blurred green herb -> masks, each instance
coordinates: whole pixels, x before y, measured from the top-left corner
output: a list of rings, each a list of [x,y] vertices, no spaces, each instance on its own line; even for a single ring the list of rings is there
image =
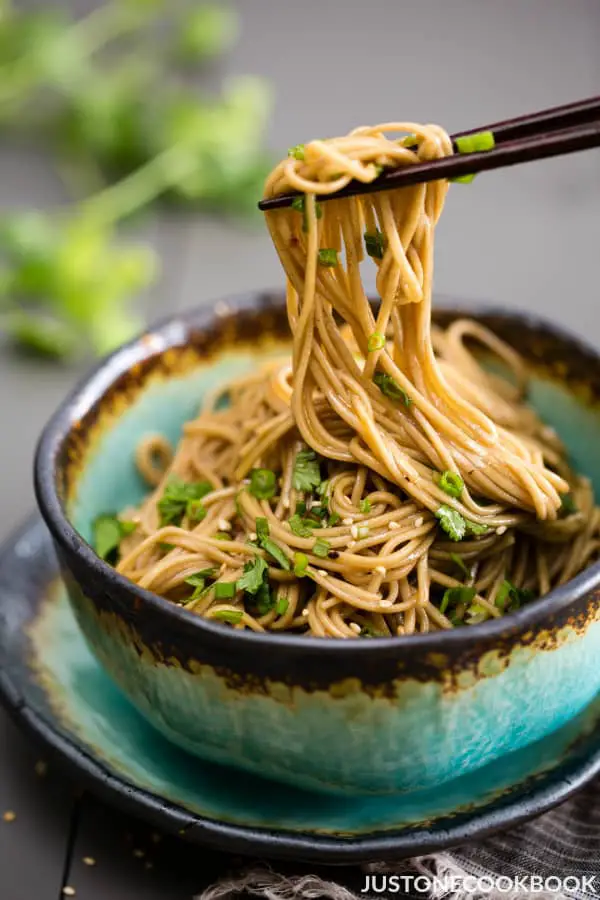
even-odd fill
[[[105,354],[143,327],[143,320],[134,313],[134,299],[155,282],[160,266],[151,247],[123,243],[119,227],[161,201],[232,214],[253,212],[271,162],[262,145],[271,105],[271,93],[265,81],[251,76],[229,79],[215,98],[190,87],[187,69],[211,62],[232,47],[240,31],[236,12],[220,2],[195,4],[187,0],[110,0],[76,22],[62,7],[30,11],[17,10],[6,0],[0,6],[0,128],[6,136],[18,134],[53,150],[58,168],[71,193],[70,204],[56,211],[5,213],[0,222],[0,320],[5,333],[18,346],[57,359],[90,352]]]

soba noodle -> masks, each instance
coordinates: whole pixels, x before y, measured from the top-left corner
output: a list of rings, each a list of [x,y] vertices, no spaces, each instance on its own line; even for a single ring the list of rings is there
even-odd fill
[[[160,435],[145,438],[136,454],[138,468],[153,489],[140,507],[120,514],[132,532],[121,541],[116,567],[124,576],[199,615],[257,631],[292,632],[324,637],[389,636],[452,628],[500,617],[568,580],[599,555],[600,516],[588,480],[571,472],[560,440],[525,403],[526,369],[518,355],[479,323],[463,318],[442,331],[431,324],[434,231],[449,187],[445,181],[317,204],[315,194],[335,193],[351,179],[371,182],[385,166],[403,166],[453,153],[451,141],[443,128],[413,123],[388,123],[294,148],[266,180],[267,197],[296,189],[303,194],[294,206],[266,213],[267,225],[287,277],[287,313],[293,340],[291,360],[271,360],[263,369],[227,385],[206,401],[198,417],[185,425],[179,445],[172,450]],[[360,266],[368,255],[375,261],[380,305],[375,313],[364,290]],[[511,380],[484,371],[471,350],[479,343],[511,372]]]

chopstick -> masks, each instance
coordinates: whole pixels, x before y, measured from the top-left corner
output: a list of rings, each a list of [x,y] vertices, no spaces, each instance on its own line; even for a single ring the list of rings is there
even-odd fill
[[[446,178],[454,178],[599,147],[600,143],[600,96],[587,99],[461,132],[452,136],[453,142],[459,137],[483,131],[492,131],[495,139],[495,148],[485,151],[457,154],[439,159],[385,171],[370,184],[352,181],[344,188],[332,194],[316,195],[319,202],[404,187]],[[291,192],[263,200],[257,204],[262,211],[289,206],[299,192]]]

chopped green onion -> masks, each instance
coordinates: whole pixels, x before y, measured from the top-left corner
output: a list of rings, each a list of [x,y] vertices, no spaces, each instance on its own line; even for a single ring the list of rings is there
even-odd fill
[[[270,499],[276,494],[276,474],[272,470],[261,468],[251,470],[249,490],[252,495],[258,499]]]
[[[524,604],[534,599],[535,595],[533,591],[529,589],[523,589],[515,587],[509,580],[504,580],[500,587],[495,600],[495,605],[505,612],[514,612]]]
[[[382,372],[374,372],[373,381],[379,388],[381,392],[391,400],[404,402],[405,406],[409,407],[411,403],[411,399],[408,395],[392,377]]]
[[[294,198],[291,204],[292,209],[303,214],[303,230],[308,231],[308,223],[306,213],[306,207],[304,194]],[[317,219],[322,218],[322,207],[317,201],[315,204],[315,214]]]
[[[301,518],[299,515],[295,514],[287,521],[292,531],[296,536],[303,537],[311,537],[313,532],[313,528],[317,527],[317,523],[305,518]]]
[[[367,498],[365,498],[360,501],[359,508],[360,512],[364,514],[368,514],[371,510],[371,501]]]
[[[564,515],[570,515],[576,513],[578,510],[573,497],[571,493],[568,493],[561,495],[561,503],[560,512]]]
[[[236,583],[239,590],[244,590],[250,594],[256,594],[264,582],[266,573],[268,572],[268,568],[267,564],[263,558],[259,556],[255,556],[253,560],[248,561],[244,566],[243,573]]]
[[[280,565],[284,569],[288,571],[291,569],[289,560],[282,549],[270,538],[266,537],[261,539],[261,547],[275,559]]]
[[[462,603],[470,603],[477,593],[474,587],[459,586],[446,589],[439,608],[443,615],[449,607],[453,608]]]
[[[331,546],[329,542],[320,538],[315,541],[312,550],[313,554],[321,558],[326,558],[328,555]]]
[[[417,142],[417,138],[415,134],[409,134],[400,140],[400,145],[409,148],[416,146]]]
[[[369,352],[373,352],[381,349],[385,347],[386,341],[385,336],[378,332],[374,332],[369,336],[367,345]]]
[[[329,517],[328,523],[328,527],[335,527],[339,522],[341,518],[339,514],[334,512]]]
[[[242,621],[244,612],[241,610],[216,610],[210,614],[213,618],[233,624],[238,624]]]
[[[291,204],[291,208],[298,212],[303,213],[305,208],[304,195],[294,197]]]
[[[461,556],[455,553],[450,553],[450,558],[461,571],[464,575],[468,577],[470,573]]]
[[[376,629],[369,625],[363,625],[360,631],[360,637],[364,637],[368,638],[373,637],[380,637],[385,636],[380,632],[376,630]]]
[[[215,539],[223,541],[228,541],[232,539],[230,534],[229,534],[225,532],[219,532],[215,533],[214,538]]]
[[[463,154],[477,152],[487,151],[495,148],[495,138],[493,132],[489,130],[456,137],[454,142],[459,153]]]
[[[309,563],[307,555],[300,552],[294,553],[294,573],[298,578],[304,577]]]
[[[320,465],[316,453],[311,449],[307,448],[299,451],[295,458],[292,482],[294,489],[298,491],[311,491],[315,488],[319,487],[321,483]]]
[[[214,586],[214,593],[215,599],[230,599],[234,597],[237,589],[236,582],[217,582]]]
[[[365,525],[357,526],[357,536],[358,540],[365,539],[369,536],[369,526]]]
[[[212,578],[217,574],[217,568],[207,568],[192,575],[185,579],[185,583],[195,588],[189,600],[193,600],[198,599],[200,595],[205,589],[207,579]]]
[[[481,535],[487,533],[489,530],[489,526],[482,524],[476,523],[470,520],[465,519],[466,533],[469,535]]]
[[[322,497],[327,496],[330,486],[330,481],[327,479],[317,486],[317,492],[321,498]]]
[[[281,616],[285,615],[289,607],[289,601],[287,597],[282,597],[277,598],[276,607],[275,607],[277,615]]]
[[[374,232],[364,232],[364,238],[365,246],[367,254],[373,258],[378,259],[382,259],[387,245],[387,241],[384,234],[381,231],[377,230]]]
[[[269,526],[268,521],[266,517],[256,517],[256,531],[258,539],[260,540],[269,536]]]
[[[303,161],[305,157],[305,144],[299,144],[288,149],[288,156],[294,158],[298,160]]]
[[[475,177],[475,174],[465,174],[467,175],[457,176],[448,179],[449,182],[454,183],[461,183],[468,184],[472,183]]]
[[[464,486],[464,481],[460,475],[449,470],[445,470],[441,474],[437,475],[437,480],[440,488],[447,494],[455,498],[459,498],[463,492]]]
[[[326,248],[318,250],[318,261],[320,266],[327,267],[338,267],[338,261],[337,250],[330,248]]]

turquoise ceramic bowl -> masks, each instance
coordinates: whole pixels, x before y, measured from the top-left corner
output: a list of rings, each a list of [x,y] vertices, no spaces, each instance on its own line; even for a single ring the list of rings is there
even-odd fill
[[[195,415],[205,392],[254,366],[265,354],[289,352],[288,328],[281,296],[251,295],[234,300],[218,314],[207,309],[165,322],[106,359],[65,401],[44,430],[35,459],[35,481],[39,506],[53,537],[75,615],[90,648],[122,691],[164,736],[197,756],[305,788],[346,793],[410,793],[450,782],[554,732],[584,710],[600,689],[599,564],[594,566],[548,596],[505,618],[450,632],[359,642],[242,632],[202,619],[128,582],[95,555],[89,543],[95,516],[140,501],[145,490],[133,464],[134,448],[143,434],[160,431],[176,442],[184,422]],[[532,363],[531,402],[566,441],[575,466],[593,479],[597,493],[600,488],[600,408],[600,357],[592,350],[546,324],[518,314],[443,307],[435,315],[442,324],[463,313],[475,316],[518,349]]]

